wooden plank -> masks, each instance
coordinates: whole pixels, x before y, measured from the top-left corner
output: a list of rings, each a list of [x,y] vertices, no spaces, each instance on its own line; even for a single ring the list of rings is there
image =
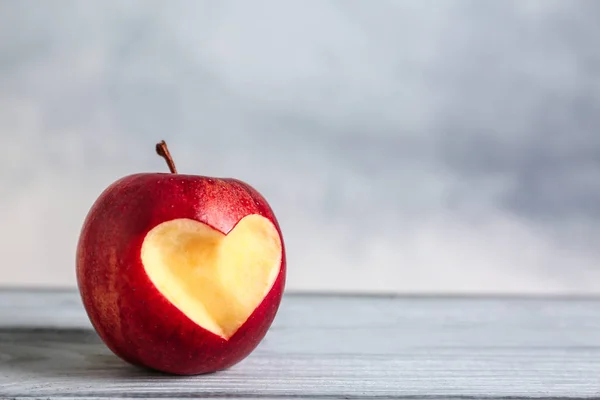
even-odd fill
[[[274,325],[264,341],[250,357],[230,370],[211,375],[192,377],[171,377],[139,370],[123,363],[108,351],[92,330],[75,291],[0,291],[0,397],[5,398],[191,398],[374,398],[439,399],[444,398],[585,398],[600,396],[600,300],[593,299],[411,298],[298,295],[287,295]]]

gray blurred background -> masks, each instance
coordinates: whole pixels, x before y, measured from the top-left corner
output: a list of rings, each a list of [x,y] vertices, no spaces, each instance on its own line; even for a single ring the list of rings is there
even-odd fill
[[[0,1],[0,191],[0,285],[75,286],[74,253],[80,226],[91,204],[105,187],[123,175],[145,171],[167,171],[163,160],[154,154],[154,143],[165,138],[181,172],[243,179],[265,194],[279,218],[288,247],[289,289],[322,291],[567,294],[600,293],[600,1],[538,0],[282,1]]]

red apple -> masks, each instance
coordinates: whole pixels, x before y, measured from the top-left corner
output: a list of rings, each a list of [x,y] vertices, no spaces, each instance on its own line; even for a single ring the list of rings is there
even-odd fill
[[[248,356],[264,338],[278,310],[285,284],[286,260],[282,234],[274,213],[263,196],[246,183],[238,180],[178,174],[164,142],[157,144],[157,152],[167,160],[172,173],[141,173],[122,178],[110,185],[94,203],[82,227],[77,249],[77,283],[85,309],[93,326],[107,346],[117,355],[129,363],[173,374],[186,375],[215,372],[232,366]]]

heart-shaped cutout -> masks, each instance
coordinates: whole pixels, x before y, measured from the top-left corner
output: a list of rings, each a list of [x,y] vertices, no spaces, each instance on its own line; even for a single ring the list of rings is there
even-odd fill
[[[282,246],[279,234],[272,222],[262,216],[253,214],[242,218],[232,230],[226,235],[205,224],[189,219],[176,219],[157,225],[146,236],[141,248],[141,259],[147,274],[154,285],[169,301],[195,323],[225,339],[229,339],[240,328],[269,292],[277,277],[281,266]]]

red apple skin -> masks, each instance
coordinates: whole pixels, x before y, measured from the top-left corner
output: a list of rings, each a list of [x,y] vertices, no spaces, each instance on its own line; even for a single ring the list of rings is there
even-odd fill
[[[93,326],[108,348],[123,360],[135,365],[177,375],[191,375],[209,373],[229,368],[249,355],[265,336],[277,313],[284,289],[286,277],[286,254],[280,227],[273,212],[265,199],[248,184],[234,179],[220,179],[200,176],[160,173],[146,173],[127,176],[115,182],[104,191],[93,205],[84,222],[77,247],[76,262],[77,283],[84,306]],[[228,341],[200,327],[167,300],[155,287],[145,272],[141,259],[141,247],[146,234],[157,225],[173,219],[188,218],[204,223],[226,234],[245,216],[251,214],[258,214],[270,220],[276,227],[282,243],[282,258],[280,272],[267,296],[249,318]]]

